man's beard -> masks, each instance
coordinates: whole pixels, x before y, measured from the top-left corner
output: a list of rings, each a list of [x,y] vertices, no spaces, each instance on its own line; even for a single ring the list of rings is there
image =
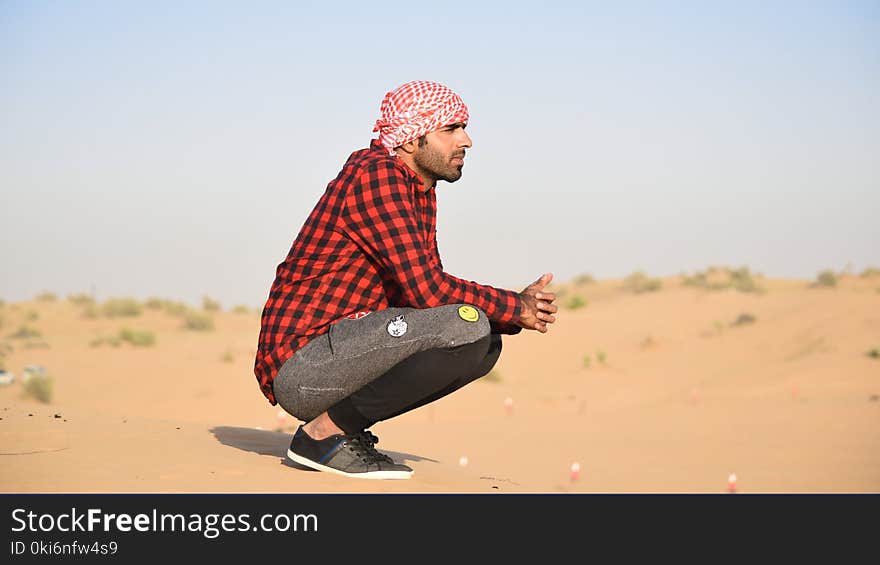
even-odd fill
[[[451,183],[457,181],[462,175],[462,169],[463,165],[454,165],[449,162],[451,158],[444,155],[426,143],[420,147],[414,157],[414,161],[418,166],[437,180],[443,180]],[[453,154],[455,156],[459,156],[463,158],[465,152],[461,151]]]

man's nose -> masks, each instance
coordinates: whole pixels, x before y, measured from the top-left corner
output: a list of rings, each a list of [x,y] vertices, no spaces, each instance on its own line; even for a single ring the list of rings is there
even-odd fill
[[[472,140],[464,129],[459,129],[460,134],[458,142],[458,146],[461,147],[468,148],[472,147]]]

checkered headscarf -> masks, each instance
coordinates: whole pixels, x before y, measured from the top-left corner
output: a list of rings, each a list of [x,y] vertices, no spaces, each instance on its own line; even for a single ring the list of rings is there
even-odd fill
[[[460,97],[446,86],[431,81],[411,81],[386,94],[381,104],[381,117],[376,121],[373,131],[379,133],[378,139],[391,155],[395,155],[394,148],[446,125],[459,122],[467,123],[469,119],[468,109]]]

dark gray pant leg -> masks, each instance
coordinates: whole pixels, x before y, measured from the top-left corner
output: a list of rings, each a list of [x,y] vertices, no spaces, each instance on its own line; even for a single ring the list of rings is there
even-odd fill
[[[343,319],[333,325],[328,332],[317,337],[300,350],[281,367],[273,383],[276,400],[287,411],[300,420],[309,421],[378,378],[400,362],[417,353],[437,348],[448,349],[477,342],[490,334],[489,321],[481,310],[475,309],[478,315],[476,321],[468,321],[458,314],[461,303],[428,309],[392,308],[374,312],[358,320]]]
[[[493,334],[471,344],[449,349],[434,349],[415,354],[395,366],[387,372],[346,399],[364,420],[358,427],[366,428],[379,421],[387,420],[435,401],[463,387],[473,381],[489,373],[499,358],[502,348],[502,337],[498,334]],[[332,407],[330,414],[332,420],[334,415]]]

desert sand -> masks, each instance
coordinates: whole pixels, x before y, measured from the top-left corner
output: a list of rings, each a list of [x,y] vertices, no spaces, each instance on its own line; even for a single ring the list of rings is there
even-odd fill
[[[414,477],[403,481],[356,480],[297,468],[284,461],[290,435],[299,423],[269,404],[259,391],[252,370],[259,325],[258,311],[215,310],[213,331],[184,330],[179,315],[147,308],[136,317],[83,317],[83,307],[61,296],[4,304],[0,309],[4,365],[17,379],[0,388],[0,491],[7,493],[361,493],[725,493],[733,485],[739,493],[880,493],[880,360],[868,353],[880,346],[880,276],[841,276],[835,287],[814,286],[806,280],[755,278],[762,292],[684,286],[682,277],[666,277],[658,290],[637,293],[623,289],[623,279],[553,283],[561,293],[558,320],[548,333],[526,332],[505,338],[504,350],[493,374],[443,399],[372,428],[381,439],[377,447],[414,468]],[[44,366],[54,385],[49,403],[24,395],[23,367],[34,364]],[[122,328],[153,332],[155,345],[92,344],[97,338],[117,335]],[[38,337],[10,337],[25,323],[41,332]],[[565,307],[576,295],[587,301],[581,308]]]

